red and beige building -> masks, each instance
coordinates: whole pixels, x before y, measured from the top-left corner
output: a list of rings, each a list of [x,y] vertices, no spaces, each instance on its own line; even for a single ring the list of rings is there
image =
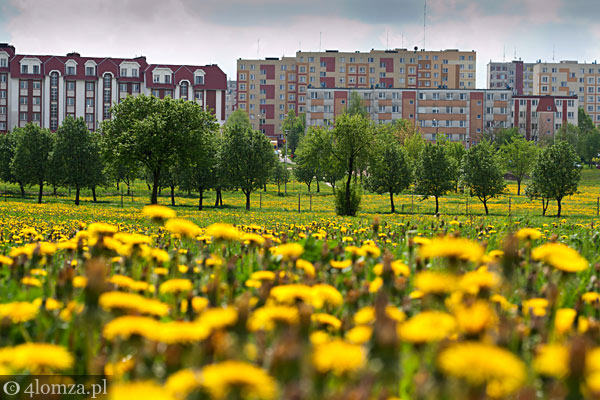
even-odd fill
[[[372,121],[376,123],[391,123],[395,120],[403,119],[411,121],[428,141],[435,141],[439,134],[444,134],[449,140],[460,142],[467,147],[480,142],[484,132],[492,132],[496,129],[518,127],[520,132],[529,140],[538,140],[545,135],[553,136],[566,123],[577,125],[578,96],[513,96],[512,89],[478,89],[472,90],[450,89],[391,89],[387,88],[363,89],[345,89],[309,88],[308,93],[308,102],[306,116],[307,126],[333,126],[335,118],[346,109],[352,92],[357,91]]]
[[[55,131],[67,116],[83,117],[89,129],[96,130],[101,122],[111,118],[110,108],[127,96],[143,94],[195,101],[213,112],[220,123],[225,122],[225,108],[227,81],[225,73],[216,65],[196,66],[188,65],[148,64],[144,56],[133,58],[83,57],[78,53],[70,53],[64,56],[16,54],[15,47],[5,43],[0,43],[0,132],[5,132],[16,127],[21,127],[30,122]]]
[[[262,60],[251,60],[241,59],[237,60],[237,92],[236,107],[248,114],[255,127],[272,138],[282,138],[281,125],[287,114],[292,109],[297,114],[308,112],[308,90],[312,88],[332,89],[336,88],[347,89],[401,89],[405,88],[420,89],[444,87],[454,89],[475,89],[476,69],[476,53],[472,51],[447,50],[437,51],[413,51],[405,49],[373,50],[369,52],[340,52],[336,50],[327,50],[323,52],[297,52],[295,57],[269,58]]]
[[[487,89],[504,89],[508,88],[512,89],[514,95],[533,95],[533,68],[535,64],[531,63],[525,63],[520,60],[516,60],[509,62],[494,62],[490,61],[487,66]]]

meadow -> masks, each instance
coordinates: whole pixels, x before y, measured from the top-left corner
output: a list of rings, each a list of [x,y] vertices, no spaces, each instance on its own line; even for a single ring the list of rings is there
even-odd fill
[[[33,197],[21,199],[15,186],[3,186],[0,201],[0,384],[32,374],[102,375],[109,380],[109,399],[367,399],[600,398],[600,234],[597,204],[600,171],[585,169],[578,194],[564,200],[564,218],[541,217],[541,204],[516,195],[516,185],[509,181],[507,194],[490,203],[491,216],[485,216],[480,202],[459,192],[441,199],[439,216],[433,215],[434,199],[422,201],[409,193],[396,196],[397,214],[389,214],[389,197],[365,193],[359,217],[336,217],[330,187],[321,184],[321,192],[308,195],[305,184],[288,183],[288,196],[278,196],[276,185],[252,196],[252,211],[244,211],[244,196],[238,192],[224,192],[224,208],[213,208],[214,193],[207,194],[204,211],[197,211],[197,198],[178,192],[174,208],[165,190],[159,199],[160,206],[145,207],[149,194],[144,184],[135,184],[132,196],[123,196],[113,188],[100,189],[98,204],[85,193],[78,208],[63,188],[39,206]],[[548,215],[555,213],[555,204],[549,205]]]

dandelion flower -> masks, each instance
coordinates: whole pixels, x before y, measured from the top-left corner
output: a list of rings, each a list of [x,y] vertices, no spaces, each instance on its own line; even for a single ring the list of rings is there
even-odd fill
[[[206,227],[205,234],[212,237],[216,239],[235,241],[239,241],[242,236],[241,232],[235,227],[233,225],[221,223],[216,223]]]
[[[457,286],[457,277],[449,273],[430,271],[424,271],[417,274],[415,277],[414,285],[416,289],[426,294],[443,294],[452,292]]]
[[[145,216],[150,218],[154,220],[164,220],[176,217],[176,212],[173,210],[167,207],[159,205],[148,205],[143,207],[142,212]]]
[[[359,370],[366,364],[366,351],[359,345],[349,343],[340,339],[335,339],[331,341],[316,345],[312,357],[313,363],[317,371],[321,373],[333,372],[336,375],[341,375]]]
[[[0,364],[8,365],[12,370],[28,370],[34,373],[50,370],[66,370],[72,367],[74,362],[74,358],[64,347],[52,344],[42,343],[26,343],[17,346],[0,348]]]
[[[182,236],[193,238],[200,234],[200,228],[194,223],[188,220],[177,218],[173,218],[165,221],[165,229],[169,231],[174,234],[178,234]]]
[[[578,272],[587,269],[589,265],[587,260],[580,255],[577,251],[561,243],[547,243],[532,250],[532,258],[535,260],[541,260],[555,268],[565,272]]]
[[[303,253],[304,249],[302,245],[298,243],[288,243],[271,248],[270,250],[273,256],[279,256],[283,260],[296,259],[300,257]]]
[[[415,343],[424,343],[440,341],[448,337],[456,331],[456,319],[450,314],[438,311],[424,311],[414,316],[402,324],[398,326],[399,337],[404,341]]]
[[[187,279],[171,279],[162,283],[159,287],[159,293],[163,294],[168,293],[179,293],[191,291],[193,287],[191,281]]]
[[[542,234],[538,229],[528,228],[522,228],[516,233],[516,237],[520,240],[530,240],[528,241],[540,239],[539,238],[543,235]]]
[[[423,258],[430,258],[443,257],[453,259],[457,259],[476,262],[480,260],[484,253],[484,251],[481,245],[468,239],[462,238],[455,238],[447,236],[448,237],[436,238],[432,239],[429,243],[423,244],[419,249],[419,255]]]
[[[149,381],[143,381],[139,382],[115,383],[110,386],[108,400],[129,400],[133,399],[156,400],[177,400],[168,390],[168,389],[153,382]]]
[[[238,390],[244,394],[244,397],[262,399],[273,399],[277,397],[277,385],[275,380],[266,372],[262,369],[251,364],[239,361],[225,361],[220,363],[209,365],[203,368],[201,372],[201,384],[210,394],[214,399],[225,399],[232,390]]]
[[[454,345],[442,350],[437,361],[439,367],[445,374],[466,380],[471,385],[475,387],[485,385],[488,396],[493,397],[503,397],[515,392],[522,386],[526,378],[526,371],[525,364],[511,352],[502,348],[478,342],[467,342]]]
[[[569,350],[565,345],[553,344],[551,345],[544,345],[540,346],[532,365],[536,372],[541,375],[552,377],[560,379],[566,376],[569,371]]]

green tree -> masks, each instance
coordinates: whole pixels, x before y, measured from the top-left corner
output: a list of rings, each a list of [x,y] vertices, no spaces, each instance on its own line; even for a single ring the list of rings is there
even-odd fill
[[[251,128],[252,124],[247,114],[243,111],[239,109],[232,112],[225,123],[225,126],[243,125]]]
[[[309,134],[303,138],[303,139],[296,153],[295,159],[294,175],[298,181],[306,184],[309,192],[310,192],[310,187],[318,172],[318,165],[315,163],[313,155],[311,152],[312,149],[306,144],[308,140]]]
[[[522,137],[515,137],[508,143],[501,146],[500,151],[505,168],[509,172],[514,176],[517,182],[517,195],[520,195],[521,191],[521,184],[525,176],[530,173],[535,157],[537,149],[534,143],[529,141]]]
[[[273,147],[266,135],[254,130],[243,124],[236,124],[234,125],[228,125],[225,129],[223,152],[223,161],[228,173],[229,180],[233,186],[240,188],[246,197],[246,209],[250,210],[250,196],[253,191],[262,188],[267,182],[276,159]]]
[[[583,107],[579,107],[578,110],[578,122],[577,124],[581,132],[582,133],[586,133],[595,129],[595,126],[593,121],[591,117],[585,111]]]
[[[17,142],[14,157],[11,164],[13,170],[17,181],[22,182],[28,185],[39,185],[38,203],[42,202],[43,191],[44,183],[48,180],[50,175],[51,157],[54,144],[54,136],[48,129],[44,129],[29,122],[17,136]]]
[[[406,136],[405,135],[403,143],[410,161],[413,168],[414,169],[420,157],[422,150],[427,142],[423,138],[419,131],[415,130]]]
[[[192,145],[193,137],[192,132],[196,130],[214,130],[216,124],[215,117],[208,111],[203,110],[200,105],[193,102],[182,100],[174,100],[169,97],[162,99],[151,96],[140,95],[135,97],[129,96],[113,107],[112,111],[114,118],[104,123],[102,128],[105,135],[106,144],[114,153],[113,161],[128,164],[132,161],[136,161],[145,166],[152,176],[151,204],[157,204],[158,191],[161,175],[167,166],[173,164],[181,154],[185,154]]]
[[[350,97],[348,101],[348,106],[345,112],[350,115],[359,115],[364,118],[368,118],[368,114],[367,109],[363,104],[363,100],[359,92],[355,91],[350,92]]]
[[[535,181],[531,181],[527,186],[525,190],[525,194],[531,201],[538,199],[538,198],[542,200],[542,215],[545,216],[550,200],[551,199],[544,196],[538,187],[538,185]]]
[[[281,196],[280,186],[290,181],[290,173],[287,167],[287,165],[281,162],[277,161],[273,169],[271,178],[273,182],[277,184],[278,190],[278,195]]]
[[[352,203],[351,198],[351,181],[357,165],[357,161],[362,157],[368,158],[371,144],[374,138],[374,129],[372,123],[365,117],[358,113],[356,114],[343,113],[337,117],[333,131],[333,140],[332,153],[344,167],[347,175],[344,196],[343,197],[345,204],[338,208],[345,215],[352,215],[350,207]]]
[[[99,133],[91,132],[91,138],[92,140],[90,148],[90,175],[88,178],[88,187],[92,193],[93,203],[97,202],[96,190],[97,186],[107,185],[107,177],[105,173],[105,169],[104,158],[102,157],[101,136]]]
[[[205,191],[215,186],[217,175],[216,171],[218,164],[218,142],[215,132],[211,131],[195,131],[192,152],[193,156],[188,157],[182,168],[182,178],[183,188],[196,191],[199,193],[198,210],[203,210],[203,199]]]
[[[556,200],[558,209],[557,216],[561,217],[562,199],[566,196],[572,195],[576,192],[581,172],[577,165],[578,157],[573,146],[565,141],[560,141],[539,152],[534,165],[532,173],[532,181],[539,196],[543,198]]]
[[[80,205],[80,192],[82,188],[94,187],[101,182],[101,176],[102,166],[99,160],[97,141],[94,137],[94,134],[89,131],[83,118],[77,118],[67,117],[59,127],[56,133],[56,140],[51,162],[53,167],[53,174],[55,174],[55,182],[60,185],[75,188],[75,205]],[[99,170],[100,176],[95,173]]]
[[[287,133],[287,147],[289,153],[294,154],[299,144],[299,142],[304,133],[305,129],[305,115],[303,114],[296,116],[294,110],[290,110],[288,114],[282,124],[282,131]]]
[[[502,146],[511,142],[514,138],[521,137],[517,126],[512,128],[498,128],[487,131],[484,135],[484,139],[489,141],[497,150]]]
[[[476,197],[483,203],[486,215],[489,213],[487,204],[488,200],[502,194],[505,190],[506,185],[504,181],[501,167],[494,148],[486,139],[469,149],[463,158],[462,169],[465,183],[469,186],[472,197]]]
[[[388,193],[390,198],[391,212],[395,214],[394,194],[398,194],[409,187],[412,180],[412,170],[409,164],[408,157],[404,149],[393,135],[388,133],[381,133],[376,136],[375,146],[371,154],[369,165],[367,171],[366,188],[371,191],[381,194]]]
[[[18,140],[18,134],[22,131],[17,129],[0,135],[0,180],[1,180],[7,183],[18,183],[20,188],[21,196],[24,198],[25,194],[23,182],[18,182],[11,165],[15,153]]]
[[[415,173],[415,191],[426,199],[431,196],[435,197],[436,205],[435,213],[437,214],[439,210],[439,197],[443,196],[453,188],[453,181],[458,173],[449,156],[442,145],[438,144],[425,143],[416,162]]]
[[[597,158],[600,151],[600,133],[597,128],[586,131],[581,131],[578,142],[577,152],[583,162],[588,164],[591,168],[593,164],[592,159]]]
[[[463,144],[459,142],[445,141],[442,143],[452,163],[452,169],[456,171],[460,170],[461,163],[463,158],[466,153],[466,150]],[[456,174],[453,180],[454,191],[458,193],[458,189],[460,174]]]

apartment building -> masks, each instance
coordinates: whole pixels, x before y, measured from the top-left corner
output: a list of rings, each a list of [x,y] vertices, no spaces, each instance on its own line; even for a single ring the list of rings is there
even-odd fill
[[[435,141],[438,134],[447,135],[450,140],[460,142],[467,147],[480,141],[485,130],[512,126],[511,105],[512,89],[479,89],[467,90],[438,88],[440,89],[413,89],[367,88],[351,89],[309,88],[307,95],[307,109],[306,116],[307,126],[332,126],[336,116],[343,112],[347,106],[352,91],[358,92],[371,119],[377,123],[390,123],[398,119],[407,119],[420,129],[426,140]]]
[[[236,109],[235,104],[236,106],[236,99],[237,85],[236,81],[228,80],[227,83],[227,88],[225,104],[225,120],[227,120],[230,114]]]
[[[512,126],[518,127],[520,133],[524,135],[527,140],[532,140],[537,141],[546,136],[553,136],[558,131],[567,123],[577,125],[578,123],[578,106],[579,108],[578,96],[512,96]]]
[[[508,88],[512,89],[514,95],[533,95],[533,71],[534,63],[525,63],[520,60],[514,60],[510,62],[492,62],[491,59],[487,66],[487,89],[504,89]]]
[[[237,108],[247,112],[251,120],[255,121],[255,128],[260,130],[272,138],[281,138],[281,125],[290,109],[298,114],[307,112],[307,91],[311,88],[365,88],[430,88],[445,87],[455,89],[475,89],[476,69],[476,53],[472,51],[461,51],[453,49],[438,51],[396,49],[394,50],[372,50],[368,52],[340,52],[336,50],[327,50],[323,52],[297,52],[295,57],[267,58],[263,60],[247,60],[239,59],[237,63]]]
[[[74,52],[64,56],[48,55],[28,55],[16,54],[15,47],[5,43],[0,43],[0,132],[5,132],[16,127],[21,127],[30,122],[55,131],[67,116],[84,118],[89,129],[94,131],[103,120],[111,119],[110,108],[129,95],[137,96],[141,93],[162,98],[169,96],[176,99],[192,100],[213,112],[220,123],[224,123],[227,79],[225,73],[216,65],[199,66],[162,64],[148,64],[144,56],[127,59],[106,57],[84,57]]]
[[[538,63],[534,65],[534,95],[573,96],[577,96],[579,105],[588,113],[596,124],[600,125],[600,65],[593,63],[579,63],[576,61],[562,61],[558,63]]]

